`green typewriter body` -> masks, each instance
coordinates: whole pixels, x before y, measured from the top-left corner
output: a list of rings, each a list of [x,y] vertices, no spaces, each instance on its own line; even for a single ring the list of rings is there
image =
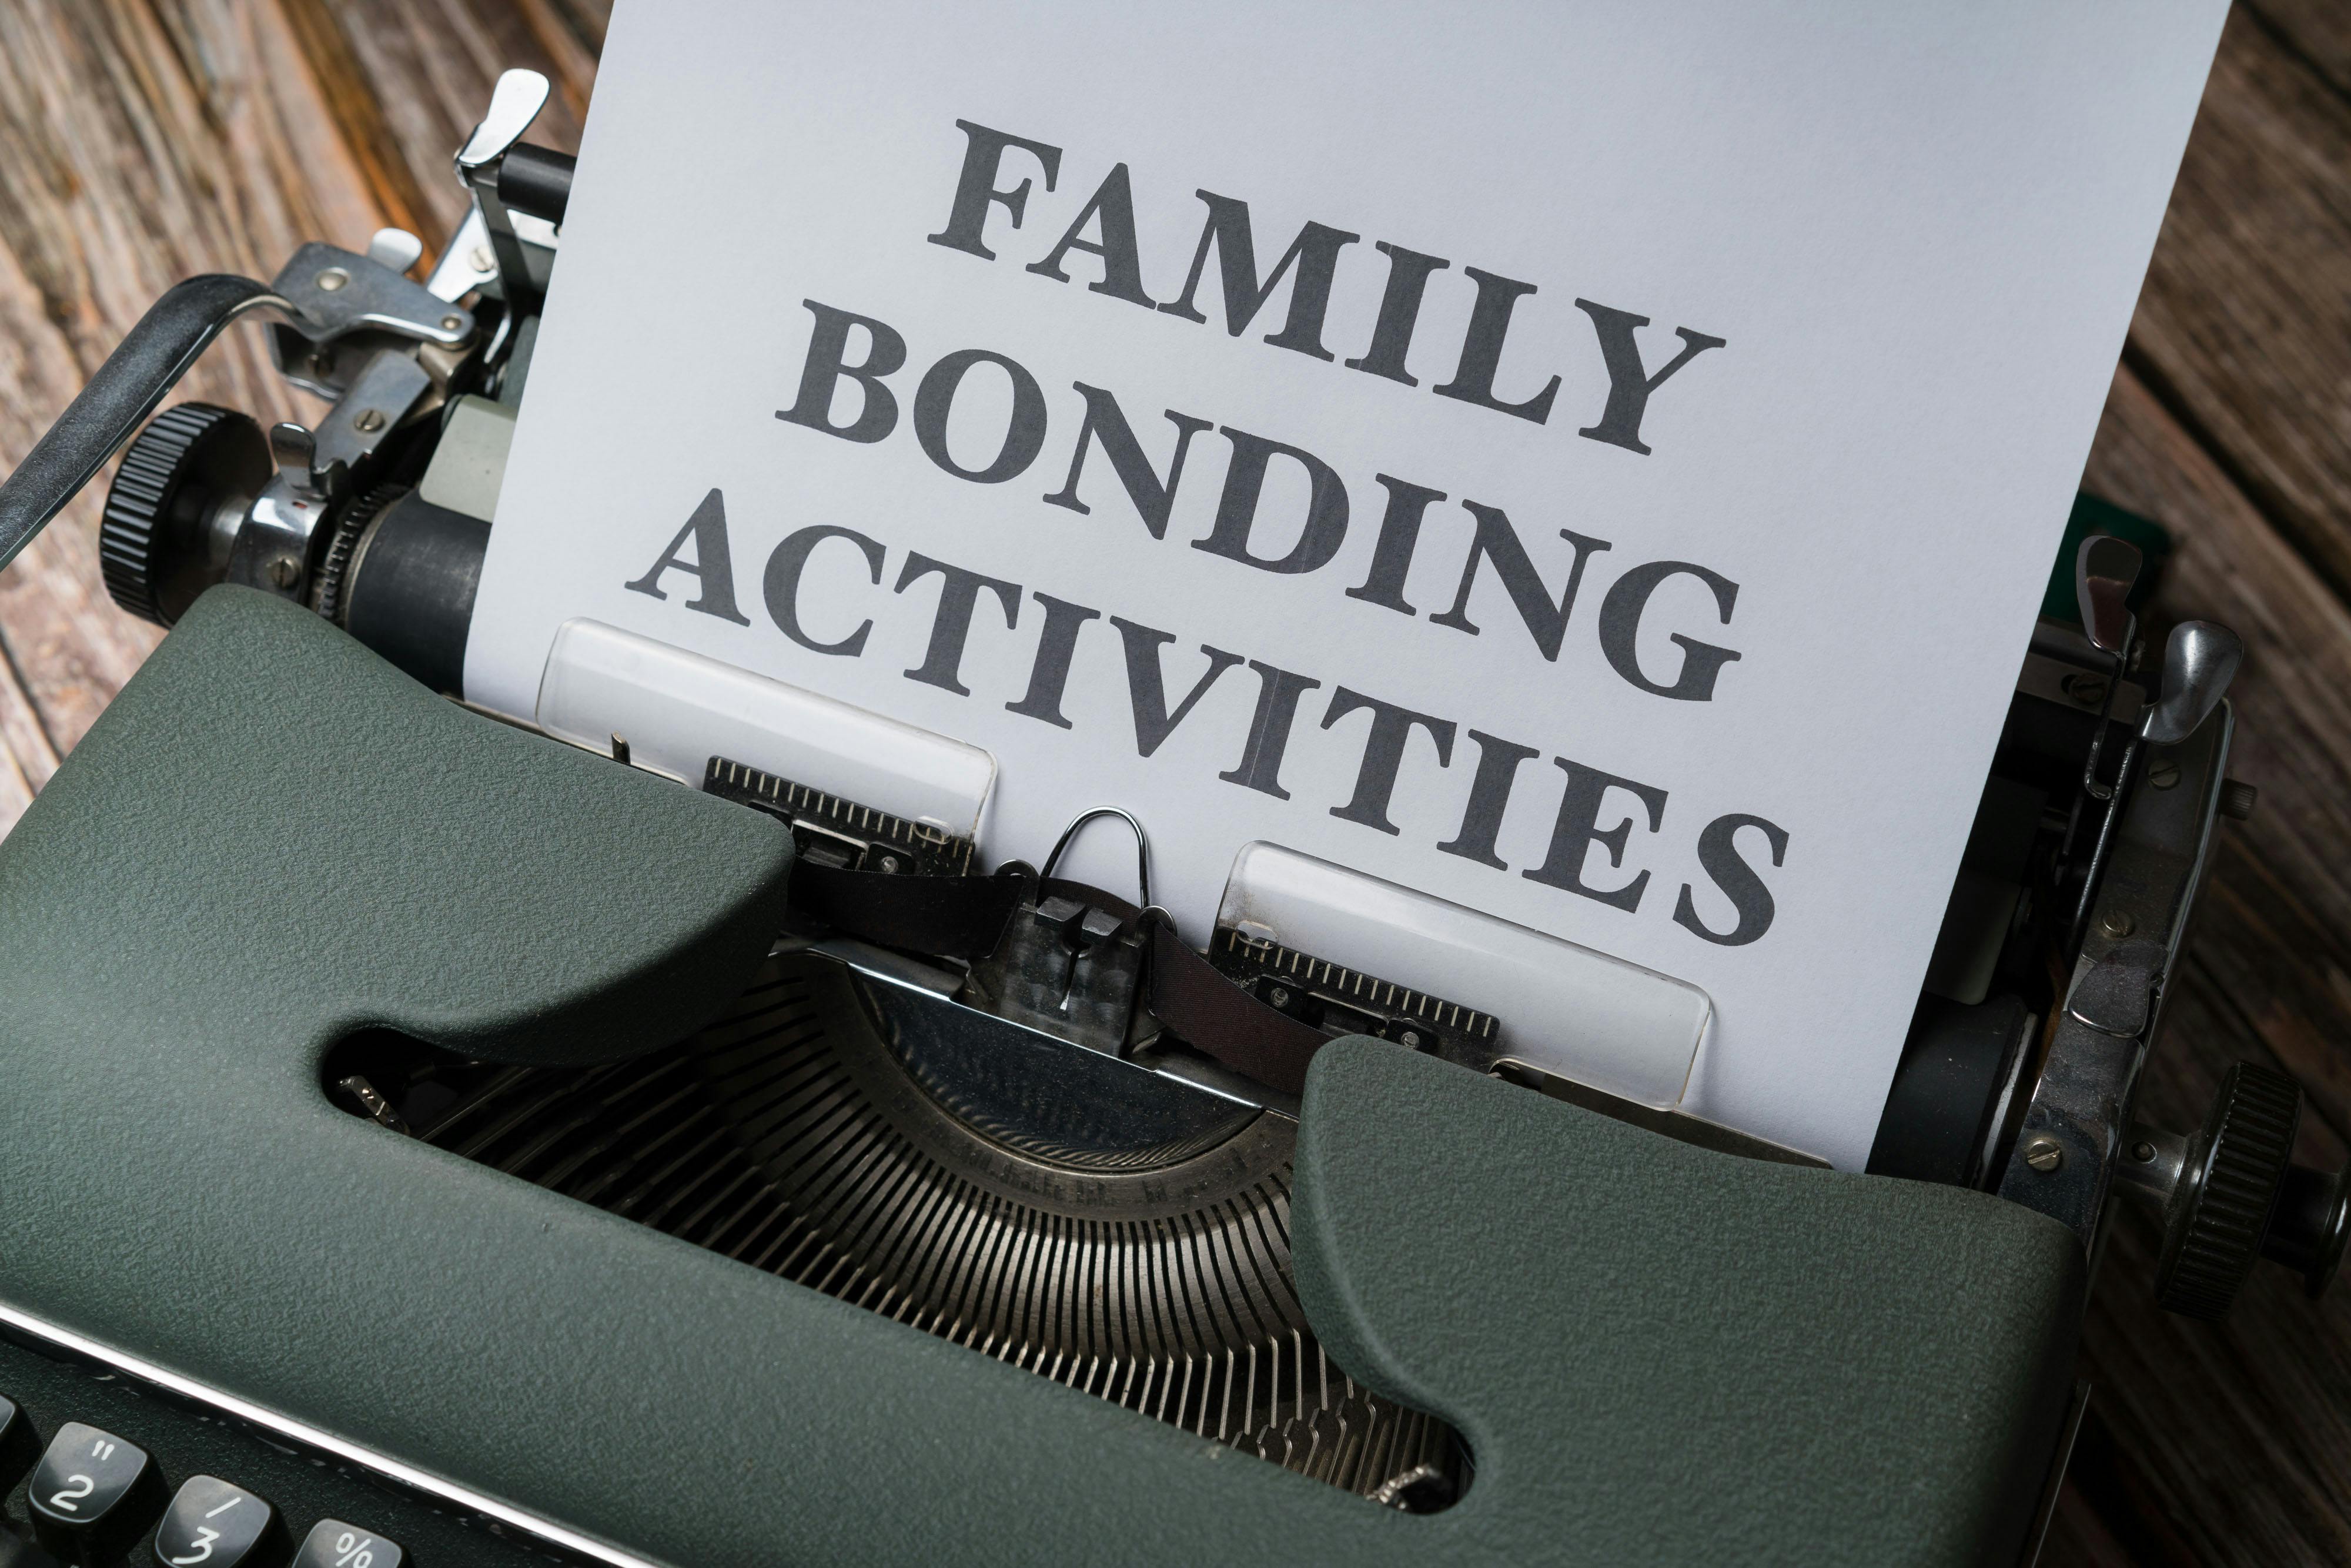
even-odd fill
[[[2165,1300],[2215,1315],[2263,1251],[2325,1286],[2346,1230],[2340,1178],[2289,1166],[2297,1089],[2241,1069],[2199,1133],[2137,1127],[2130,1109],[2214,831],[2247,798],[2227,777],[2233,638],[2201,627],[2146,662],[2130,610],[2142,563],[2106,530],[2068,558],[2083,622],[2037,633],[1866,1175],[1598,1092],[1513,1050],[1526,1019],[1235,930],[1195,954],[1151,908],[1023,866],[975,870],[968,842],[715,749],[692,778],[456,702],[471,598],[569,189],[569,162],[519,141],[545,85],[513,72],[458,161],[475,206],[423,284],[414,240],[388,231],[366,255],[306,246],[274,283],[195,278],[169,293],[0,492],[0,560],[129,443],[108,507],[103,559],[118,602],[173,628],[0,849],[0,1564],[657,1564],[999,1563],[2016,1563],[2032,1557],[2080,1408],[2073,1350],[2110,1198],[2134,1193],[2166,1209]],[[311,430],[162,399],[204,345],[246,313],[267,312],[281,369],[334,406]]]

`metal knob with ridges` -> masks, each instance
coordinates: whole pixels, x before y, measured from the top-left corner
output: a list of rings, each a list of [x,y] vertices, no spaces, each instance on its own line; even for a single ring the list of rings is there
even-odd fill
[[[173,623],[200,592],[222,578],[236,524],[273,473],[267,442],[256,422],[236,411],[190,402],[158,414],[127,447],[107,497],[99,533],[100,571],[110,598],[129,613],[167,627]]]
[[[2241,1061],[2230,1069],[2205,1127],[2191,1143],[2167,1210],[2165,1241],[2155,1282],[2162,1306],[2184,1315],[2208,1319],[2223,1317],[2258,1258],[2289,1166],[2301,1108],[2302,1092],[2294,1080],[2265,1067]]]

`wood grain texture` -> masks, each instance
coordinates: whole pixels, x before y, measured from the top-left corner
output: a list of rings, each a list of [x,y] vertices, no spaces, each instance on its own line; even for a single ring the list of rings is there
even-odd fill
[[[465,205],[449,162],[501,68],[520,64],[548,72],[559,89],[537,133],[551,144],[575,147],[602,16],[579,0],[477,6],[440,0],[4,0],[0,17],[0,465],[13,465],[163,287],[193,272],[231,271],[267,278],[303,241],[319,237],[356,250],[385,224],[409,227],[437,245]],[[113,612],[99,582],[94,542],[103,487],[94,486],[0,579],[0,821],[12,821],[156,641],[153,630]],[[235,329],[183,384],[181,396],[225,403],[269,419],[315,417],[316,402],[286,388],[269,367],[260,328]]]
[[[2247,638],[2249,664],[2233,698],[2240,731],[2232,773],[2260,784],[2261,804],[2252,822],[2225,827],[2184,975],[2170,992],[2160,1051],[2142,1089],[2141,1117],[2174,1128],[2196,1126],[2230,1061],[2253,1060],[2293,1071],[2310,1091],[2301,1155],[2316,1163],[2340,1164],[2351,1103],[2344,1046],[2351,1035],[2351,613],[2206,451],[2128,370],[2117,375],[2085,481],[2092,488],[2169,525],[2179,551],[2154,613],[2159,623],[2194,616],[2224,621]],[[2062,1532],[2048,1562],[2259,1564],[2351,1562],[2351,1296],[2311,1304],[2282,1271],[2263,1269],[2223,1324],[2193,1323],[2159,1311],[2149,1288],[2161,1236],[2153,1216],[2129,1207],[2116,1218],[2085,1328],[2082,1372],[2095,1385],[2086,1450],[2061,1511]]]
[[[2180,548],[2156,616],[2222,619],[2247,637],[2235,772],[2262,788],[2260,812],[2226,837],[2146,1094],[2150,1116],[2191,1125],[2230,1061],[2283,1064],[2310,1089],[2304,1157],[2341,1160],[2351,1126],[2351,10],[2339,0],[2247,0],[2230,23],[2085,482],[2175,528]],[[0,0],[0,465],[13,463],[162,287],[193,271],[228,269],[267,277],[300,240],[358,246],[384,223],[408,226],[436,246],[463,208],[448,162],[503,67],[530,65],[557,84],[537,139],[575,147],[607,18],[590,0]],[[2314,1306],[2271,1270],[2225,1324],[2198,1325],[2160,1313],[2148,1292],[2157,1233],[2148,1217],[2126,1212],[2117,1224],[2086,1327],[2082,1365],[2096,1394],[2043,1562],[2095,1568],[2351,1562],[2351,1296]],[[20,811],[155,639],[107,605],[95,568],[96,495],[89,496],[0,578],[0,829]],[[185,391],[275,418],[316,413],[269,371],[257,331],[242,329],[209,357]]]
[[[2351,105],[2279,27],[2257,12],[2241,8],[2229,22],[2135,319],[2127,361],[2338,593],[2351,591]]]
[[[2275,32],[2282,41],[2341,93],[2351,97],[2351,10],[2337,0],[2261,0],[2251,7],[2255,16]]]

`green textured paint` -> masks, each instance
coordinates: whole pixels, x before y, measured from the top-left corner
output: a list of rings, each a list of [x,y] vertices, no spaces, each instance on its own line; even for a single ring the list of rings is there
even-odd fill
[[[584,1061],[678,1035],[726,1001],[772,930],[789,857],[786,835],[760,816],[468,715],[416,687],[312,616],[257,594],[216,589],[172,633],[0,850],[0,1297],[26,1311],[674,1564],[952,1562],[1801,1563],[1965,1563],[2011,1543],[2070,1351],[2082,1266],[2057,1227],[1980,1195],[1729,1160],[1368,1041],[1326,1051],[1309,1081],[1293,1238],[1309,1312],[1339,1354],[1371,1381],[1449,1415],[1475,1441],[1480,1470],[1468,1500],[1437,1518],[1403,1517],[351,1118],[324,1101],[319,1052],[352,1025],[384,1023],[488,1056]]]
[[[1396,1396],[1450,1416],[1484,1460],[1479,1481],[1555,1523],[1593,1563],[1967,1563],[2013,1556],[2065,1395],[2084,1278],[2079,1250],[2060,1225],[2021,1207],[1956,1188],[1740,1159],[1698,1149],[1371,1040],[1333,1046],[1317,1061],[1298,1151],[1295,1265],[1303,1301],[1332,1354]]]

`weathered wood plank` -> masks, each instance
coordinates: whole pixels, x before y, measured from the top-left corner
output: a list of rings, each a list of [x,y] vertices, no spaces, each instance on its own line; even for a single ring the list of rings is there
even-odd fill
[[[171,7],[30,0],[0,9],[0,310],[22,371],[0,393],[0,462],[14,464],[162,287],[191,272],[228,269],[267,276],[299,236],[318,232],[364,240],[373,223],[306,74],[295,67],[278,12],[196,0]],[[0,645],[26,687],[53,752],[67,751],[156,641],[154,632],[113,612],[98,583],[94,538],[101,494],[94,488],[0,577]],[[183,390],[275,418],[305,414],[267,366],[256,332],[246,329],[213,353]],[[44,777],[54,762],[15,747],[18,767]]]
[[[11,821],[25,810],[57,763],[57,757],[40,726],[39,717],[13,667],[7,667],[0,677],[0,821]]]
[[[556,89],[530,138],[543,144],[575,151],[592,78],[593,57],[578,29],[548,2],[535,6],[468,5],[463,0],[421,0],[392,7],[366,0],[288,0],[329,16],[361,78],[354,89],[369,95],[385,157],[397,159],[417,189],[423,235],[435,246],[464,214],[465,197],[452,172],[451,157],[482,111],[499,71],[514,68],[534,68],[549,76]]]
[[[268,277],[298,243],[316,236],[358,249],[383,224],[411,227],[435,248],[465,206],[448,162],[502,68],[519,64],[549,72],[558,90],[534,137],[575,147],[605,16],[594,0],[540,0],[477,7],[449,0],[392,7],[360,0],[25,0],[0,8],[0,465],[14,465],[158,293],[183,276],[215,269]],[[0,831],[4,830],[157,640],[154,632],[113,612],[98,581],[94,540],[103,486],[94,487],[0,579]],[[268,367],[257,329],[235,331],[183,384],[181,396],[225,402],[266,419],[314,417],[317,404],[286,388]]]
[[[2340,593],[2351,588],[2351,104],[2258,16],[2242,9],[2229,21],[2134,321],[2128,361],[2181,419],[2216,451],[2227,470]]]
[[[2336,0],[2239,0],[2241,6],[2263,22],[2343,96],[2351,99],[2351,9]]]
[[[327,0],[282,0],[282,9],[298,58],[313,91],[325,105],[338,146],[350,162],[373,209],[386,224],[417,234],[427,245],[427,263],[438,256],[440,238],[457,203],[453,191],[443,187],[427,195],[427,186],[392,133],[385,98]],[[392,101],[407,101],[403,94]]]
[[[2139,1568],[2141,1559],[2132,1554],[2116,1536],[2095,1507],[2082,1499],[2074,1481],[2068,1480],[2066,1494],[2045,1538],[2040,1563],[2045,1568]]]

